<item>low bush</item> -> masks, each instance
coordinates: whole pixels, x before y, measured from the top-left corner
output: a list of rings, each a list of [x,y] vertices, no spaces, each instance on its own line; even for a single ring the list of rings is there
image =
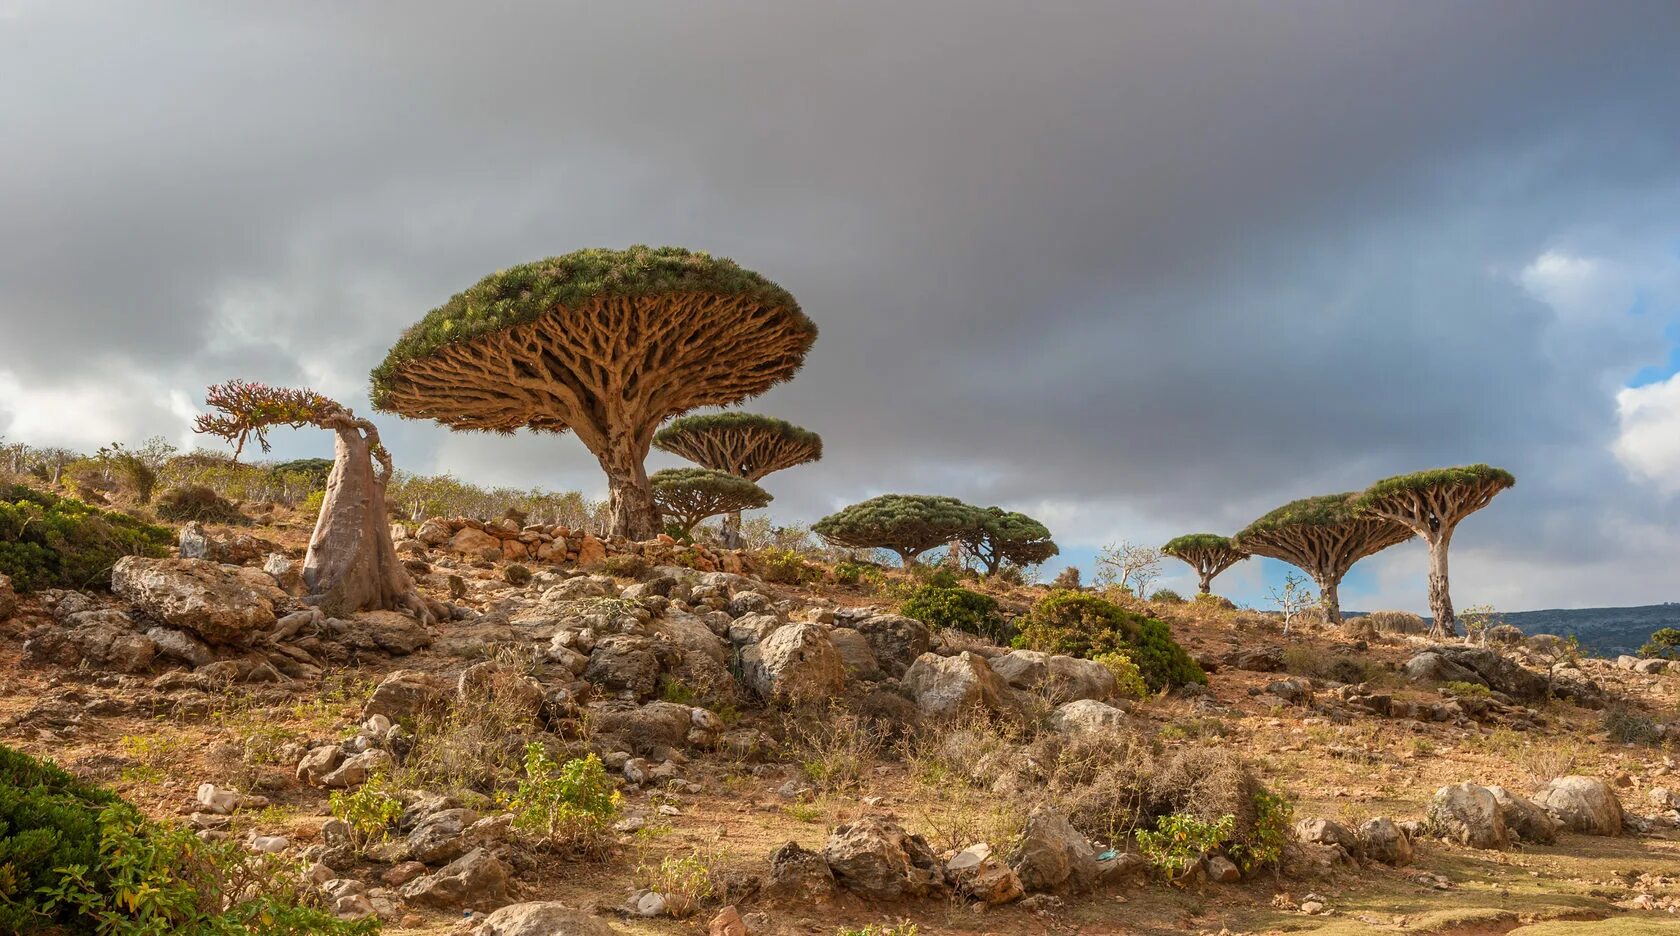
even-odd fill
[[[863,575],[870,567],[849,560],[837,563],[833,568],[832,573],[834,579],[838,584],[847,585],[854,585],[858,584]]]
[[[170,488],[161,495],[156,505],[156,512],[160,518],[176,522],[237,523],[244,519],[237,507],[210,487],[202,485],[184,485]]]
[[[1090,659],[1116,651],[1127,653],[1151,691],[1192,683],[1205,684],[1208,677],[1172,636],[1167,623],[1123,608],[1097,596],[1072,591],[1054,591],[1034,605],[1014,642],[1017,647],[1084,657]]]
[[[374,775],[357,790],[334,791],[329,798],[330,814],[349,825],[352,842],[358,849],[383,841],[388,837],[391,827],[402,816],[403,804],[388,781],[383,775]]]
[[[774,583],[796,585],[803,585],[822,579],[822,570],[804,559],[800,554],[790,549],[767,548],[759,552],[756,558],[756,568],[761,579]]]
[[[1063,568],[1053,580],[1050,586],[1052,590],[1078,590],[1082,587],[1080,570],[1075,565]]]
[[[1152,602],[1178,604],[1186,602],[1184,597],[1176,591],[1169,589],[1159,589],[1150,595],[1149,600]]]
[[[985,638],[1006,645],[1012,636],[1010,627],[998,611],[998,602],[989,596],[959,587],[946,587],[934,584],[925,584],[913,588],[899,607],[901,614],[921,621],[930,627],[955,629]]]
[[[1197,606],[1207,607],[1222,610],[1237,610],[1237,605],[1229,599],[1215,594],[1199,592],[1192,600]]]
[[[1119,697],[1130,699],[1143,699],[1148,693],[1148,688],[1138,668],[1127,653],[1120,651],[1113,651],[1095,656],[1093,661],[1103,665],[1115,676],[1116,682],[1115,694]]]
[[[525,748],[525,775],[509,803],[517,828],[542,838],[545,844],[563,852],[590,855],[602,853],[610,844],[610,824],[618,811],[621,798],[600,759],[594,754],[560,763],[550,757],[542,744],[534,743]]]
[[[342,921],[313,903],[314,893],[287,864],[274,857],[248,854],[239,843],[204,843],[188,830],[149,822],[139,811],[110,792],[82,783],[56,767],[0,745],[0,932],[21,934],[97,934],[101,936],[151,936],[165,933],[189,936],[285,936],[367,934],[378,932],[379,921]]]
[[[111,568],[123,555],[163,556],[174,539],[169,530],[120,513],[100,510],[74,499],[41,492],[22,485],[0,486],[0,572],[11,577],[14,587],[23,592],[46,587],[87,588],[108,587]]]
[[[1680,628],[1665,627],[1654,632],[1649,639],[1639,650],[1639,656],[1649,658],[1658,658],[1674,660],[1680,660]]]
[[[658,864],[644,863],[638,867],[634,876],[635,885],[658,893],[665,898],[667,915],[682,920],[693,915],[702,902],[710,898],[716,889],[712,879],[712,868],[716,861],[715,856],[698,853],[681,856],[666,856]]]
[[[1380,610],[1371,612],[1365,616],[1366,621],[1379,633],[1388,634],[1426,634],[1429,630],[1428,624],[1418,615],[1411,612],[1392,610]]]
[[[1160,819],[1154,830],[1140,829],[1134,833],[1142,855],[1159,874],[1170,883],[1177,883],[1208,854],[1217,850],[1231,835],[1234,817],[1228,814],[1211,822],[1189,815],[1175,814]]]
[[[1662,734],[1661,728],[1650,716],[1624,706],[1614,705],[1605,709],[1601,717],[1601,725],[1612,741],[1619,743],[1644,744],[1654,744],[1661,740]]]
[[[1327,653],[1317,648],[1296,644],[1285,649],[1284,654],[1285,671],[1293,675],[1346,684],[1364,683],[1378,677],[1383,671],[1380,665],[1366,658],[1357,655],[1344,653]]]
[[[617,578],[638,579],[647,574],[651,568],[648,559],[628,552],[609,556],[595,564],[593,570]]]

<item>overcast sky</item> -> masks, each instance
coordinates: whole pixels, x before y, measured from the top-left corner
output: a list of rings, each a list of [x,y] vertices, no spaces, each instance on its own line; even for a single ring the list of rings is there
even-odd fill
[[[1486,460],[1513,470],[1519,484],[1461,527],[1453,549],[1455,599],[1516,609],[1680,601],[1680,4],[1668,2],[881,3],[100,3],[0,0],[0,432],[11,440],[85,447],[161,434],[182,442],[207,384],[236,376],[318,388],[365,410],[368,372],[405,326],[491,270],[587,246],[676,244],[728,256],[789,288],[822,330],[801,376],[748,405],[822,433],[826,460],[768,478],[778,520],[807,522],[845,503],[887,491],[945,493],[1039,515],[1087,574],[1097,545],[1234,529],[1281,502],[1419,468]],[[574,438],[461,435],[388,416],[385,435],[401,467],[497,483],[605,492],[596,464]],[[1425,609],[1423,547],[1413,542],[1361,563],[1343,590],[1343,606]],[[1268,560],[1226,572],[1218,590],[1257,605],[1282,569]],[[281,433],[279,455],[327,454],[325,436]],[[1194,586],[1175,568],[1163,584]]]

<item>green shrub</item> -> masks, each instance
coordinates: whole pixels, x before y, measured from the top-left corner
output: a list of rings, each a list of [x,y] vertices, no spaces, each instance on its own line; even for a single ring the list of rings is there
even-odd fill
[[[618,578],[638,579],[647,574],[652,567],[644,557],[631,553],[621,553],[608,556],[596,564],[596,571]]]
[[[1134,833],[1143,857],[1169,882],[1177,882],[1206,855],[1217,850],[1231,836],[1235,818],[1231,815],[1225,815],[1214,821],[1207,821],[1188,814],[1173,814],[1159,819],[1154,830],[1140,829]]]
[[[1227,598],[1215,594],[1199,592],[1192,600],[1196,605],[1224,610],[1236,610],[1236,604]]]
[[[901,614],[921,621],[930,627],[955,629],[1003,644],[1009,642],[1011,628],[998,612],[998,602],[989,596],[963,588],[927,584],[914,587],[900,606]]]
[[[1152,602],[1178,604],[1186,602],[1184,597],[1176,591],[1169,589],[1159,589],[1150,595],[1149,600]]]
[[[1169,627],[1162,621],[1127,610],[1094,595],[1057,589],[1035,604],[1014,643],[1019,647],[1092,659],[1116,651],[1127,653],[1151,691],[1191,683],[1206,684],[1207,678],[1198,665],[1172,637]]]
[[[782,584],[803,585],[819,580],[822,576],[822,570],[808,562],[796,552],[790,549],[767,548],[759,552],[756,558],[756,565],[759,577],[765,581]]]
[[[1639,650],[1639,656],[1649,658],[1660,658],[1680,661],[1680,628],[1665,627],[1654,632],[1649,639]]]
[[[177,522],[191,522],[237,523],[244,519],[237,507],[210,487],[202,485],[184,485],[170,488],[158,500],[156,511],[160,518]]]
[[[402,816],[403,806],[389,781],[382,775],[376,774],[355,791],[334,791],[329,798],[329,809],[332,816],[343,821],[350,827],[352,840],[358,849],[385,840],[392,826]]]
[[[9,576],[20,592],[46,587],[86,588],[108,587],[110,569],[124,555],[164,556],[174,538],[168,530],[120,513],[99,510],[77,500],[37,491],[22,485],[0,486],[0,572]]]
[[[307,516],[320,514],[324,505],[325,490],[316,490],[309,493],[298,505],[297,510]]]
[[[1476,683],[1457,681],[1449,681],[1441,684],[1441,689],[1449,692],[1453,695],[1466,698],[1491,696],[1491,691],[1487,686]]]
[[[908,921],[902,921],[896,925],[878,924],[869,924],[860,928],[850,927],[842,927],[837,932],[837,936],[919,936],[919,930],[917,925]]]
[[[843,585],[857,585],[868,567],[852,561],[843,561],[833,566],[833,577],[836,582]]]
[[[1253,795],[1254,821],[1252,829],[1247,836],[1227,845],[1227,852],[1230,858],[1246,873],[1261,867],[1278,867],[1282,860],[1285,849],[1291,840],[1294,809],[1293,804],[1284,796],[1260,787]]]
[[[549,845],[566,851],[592,853],[602,850],[606,844],[609,826],[619,807],[620,797],[599,758],[595,754],[561,763],[551,760],[542,744],[532,743],[526,747],[525,774],[509,804],[517,828],[542,837]]]
[[[185,829],[152,822],[112,793],[80,782],[58,768],[0,745],[0,932],[22,934],[98,934],[102,936],[153,936],[167,933],[188,936],[303,936],[307,934],[370,934],[378,931],[378,921],[347,922],[307,903],[312,892],[279,858],[246,854],[237,843],[207,844]]]
[[[1092,660],[1103,665],[1116,677],[1116,695],[1122,698],[1135,699],[1143,699],[1148,693],[1148,688],[1138,668],[1126,652],[1117,650],[1095,656]]]

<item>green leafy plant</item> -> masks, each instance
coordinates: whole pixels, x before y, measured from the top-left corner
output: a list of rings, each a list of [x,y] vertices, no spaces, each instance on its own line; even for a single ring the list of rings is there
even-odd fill
[[[998,612],[998,601],[987,595],[959,587],[927,584],[913,588],[900,606],[901,614],[921,621],[931,627],[955,629],[980,636],[998,643],[1007,643],[1012,636],[1009,625]]]
[[[1162,603],[1179,604],[1184,603],[1186,599],[1176,591],[1169,589],[1158,589],[1149,596],[1149,601],[1157,603]]]
[[[618,811],[621,799],[599,758],[593,754],[561,763],[551,759],[543,745],[534,742],[525,749],[525,775],[509,803],[516,828],[541,837],[553,848],[580,853],[596,853],[604,848],[610,823]]]
[[[868,567],[860,563],[849,561],[842,561],[834,566],[832,572],[835,582],[844,585],[854,585],[858,584]]]
[[[388,779],[382,774],[375,774],[355,791],[334,791],[329,798],[329,810],[334,817],[343,821],[349,826],[353,843],[360,849],[386,839],[392,826],[403,812],[403,805]]]
[[[755,566],[760,578],[766,581],[780,584],[803,585],[819,580],[822,576],[821,569],[805,560],[799,553],[790,549],[768,548],[757,553]]]
[[[1096,655],[1092,660],[1101,664],[1113,674],[1116,680],[1115,694],[1121,698],[1142,699],[1148,694],[1148,688],[1139,669],[1126,652],[1117,650]]]
[[[902,921],[896,924],[869,924],[859,928],[843,927],[838,930],[836,936],[919,936],[919,930],[916,924],[906,921]]]
[[[1680,660],[1680,628],[1665,627],[1655,631],[1639,651],[1640,657]]]
[[[175,539],[168,530],[124,514],[97,509],[75,499],[38,491],[22,485],[0,486],[0,574],[8,575],[19,592],[48,587],[85,588],[108,587],[111,569],[120,557],[131,555],[162,557]]]
[[[1155,830],[1139,829],[1134,834],[1143,857],[1170,883],[1177,883],[1206,855],[1217,850],[1232,834],[1235,817],[1228,814],[1210,822],[1188,814],[1178,813],[1159,818]]]
[[[1190,683],[1206,684],[1207,677],[1186,651],[1172,637],[1167,623],[1125,609],[1099,597],[1079,592],[1055,590],[1034,605],[1014,642],[1019,647],[1091,658],[1115,651],[1124,652],[1137,667],[1147,687],[1152,691]]]
[[[1282,860],[1285,849],[1290,840],[1294,811],[1293,805],[1285,796],[1260,787],[1253,795],[1254,817],[1252,829],[1246,837],[1227,846],[1227,854],[1245,873],[1264,867],[1278,867]]]
[[[852,505],[821,519],[811,529],[833,545],[853,549],[886,549],[897,553],[906,569],[913,567],[921,554],[944,545],[973,531],[981,521],[981,510],[954,498],[945,496],[887,494]]]
[[[177,522],[192,521],[222,523],[237,523],[244,519],[237,507],[209,486],[197,484],[170,487],[158,500],[156,511],[160,518]]]
[[[702,902],[710,898],[715,890],[710,868],[716,862],[713,855],[695,853],[682,856],[666,856],[658,864],[644,863],[638,867],[634,877],[637,886],[657,892],[665,898],[667,913],[674,918],[683,919],[692,915]]]
[[[1440,688],[1456,696],[1467,698],[1482,698],[1491,696],[1491,690],[1485,685],[1461,681],[1449,681],[1442,684]]]

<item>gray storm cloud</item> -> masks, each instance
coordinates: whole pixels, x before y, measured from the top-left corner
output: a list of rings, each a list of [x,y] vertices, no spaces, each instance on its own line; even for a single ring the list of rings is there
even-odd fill
[[[1064,544],[1233,528],[1280,501],[1423,466],[1484,459],[1511,467],[1521,484],[1461,534],[1469,575],[1516,606],[1668,600],[1680,537],[1679,458],[1653,442],[1680,409],[1649,390],[1637,440],[1622,439],[1627,384],[1670,359],[1680,314],[1680,108],[1680,7],[1663,3],[645,4],[77,4],[0,0],[0,433],[96,445],[113,433],[181,435],[184,401],[227,376],[313,384],[365,406],[366,373],[404,326],[489,270],[582,246],[672,242],[730,256],[792,289],[823,331],[801,377],[751,405],[821,431],[829,453],[820,465],[776,476],[777,515],[804,521],[871,492],[933,490],[1060,515]],[[427,424],[399,424],[386,433],[405,465],[557,487],[596,483],[592,460],[572,439],[455,437]],[[1395,574],[1380,596],[1416,606],[1422,594]]]

